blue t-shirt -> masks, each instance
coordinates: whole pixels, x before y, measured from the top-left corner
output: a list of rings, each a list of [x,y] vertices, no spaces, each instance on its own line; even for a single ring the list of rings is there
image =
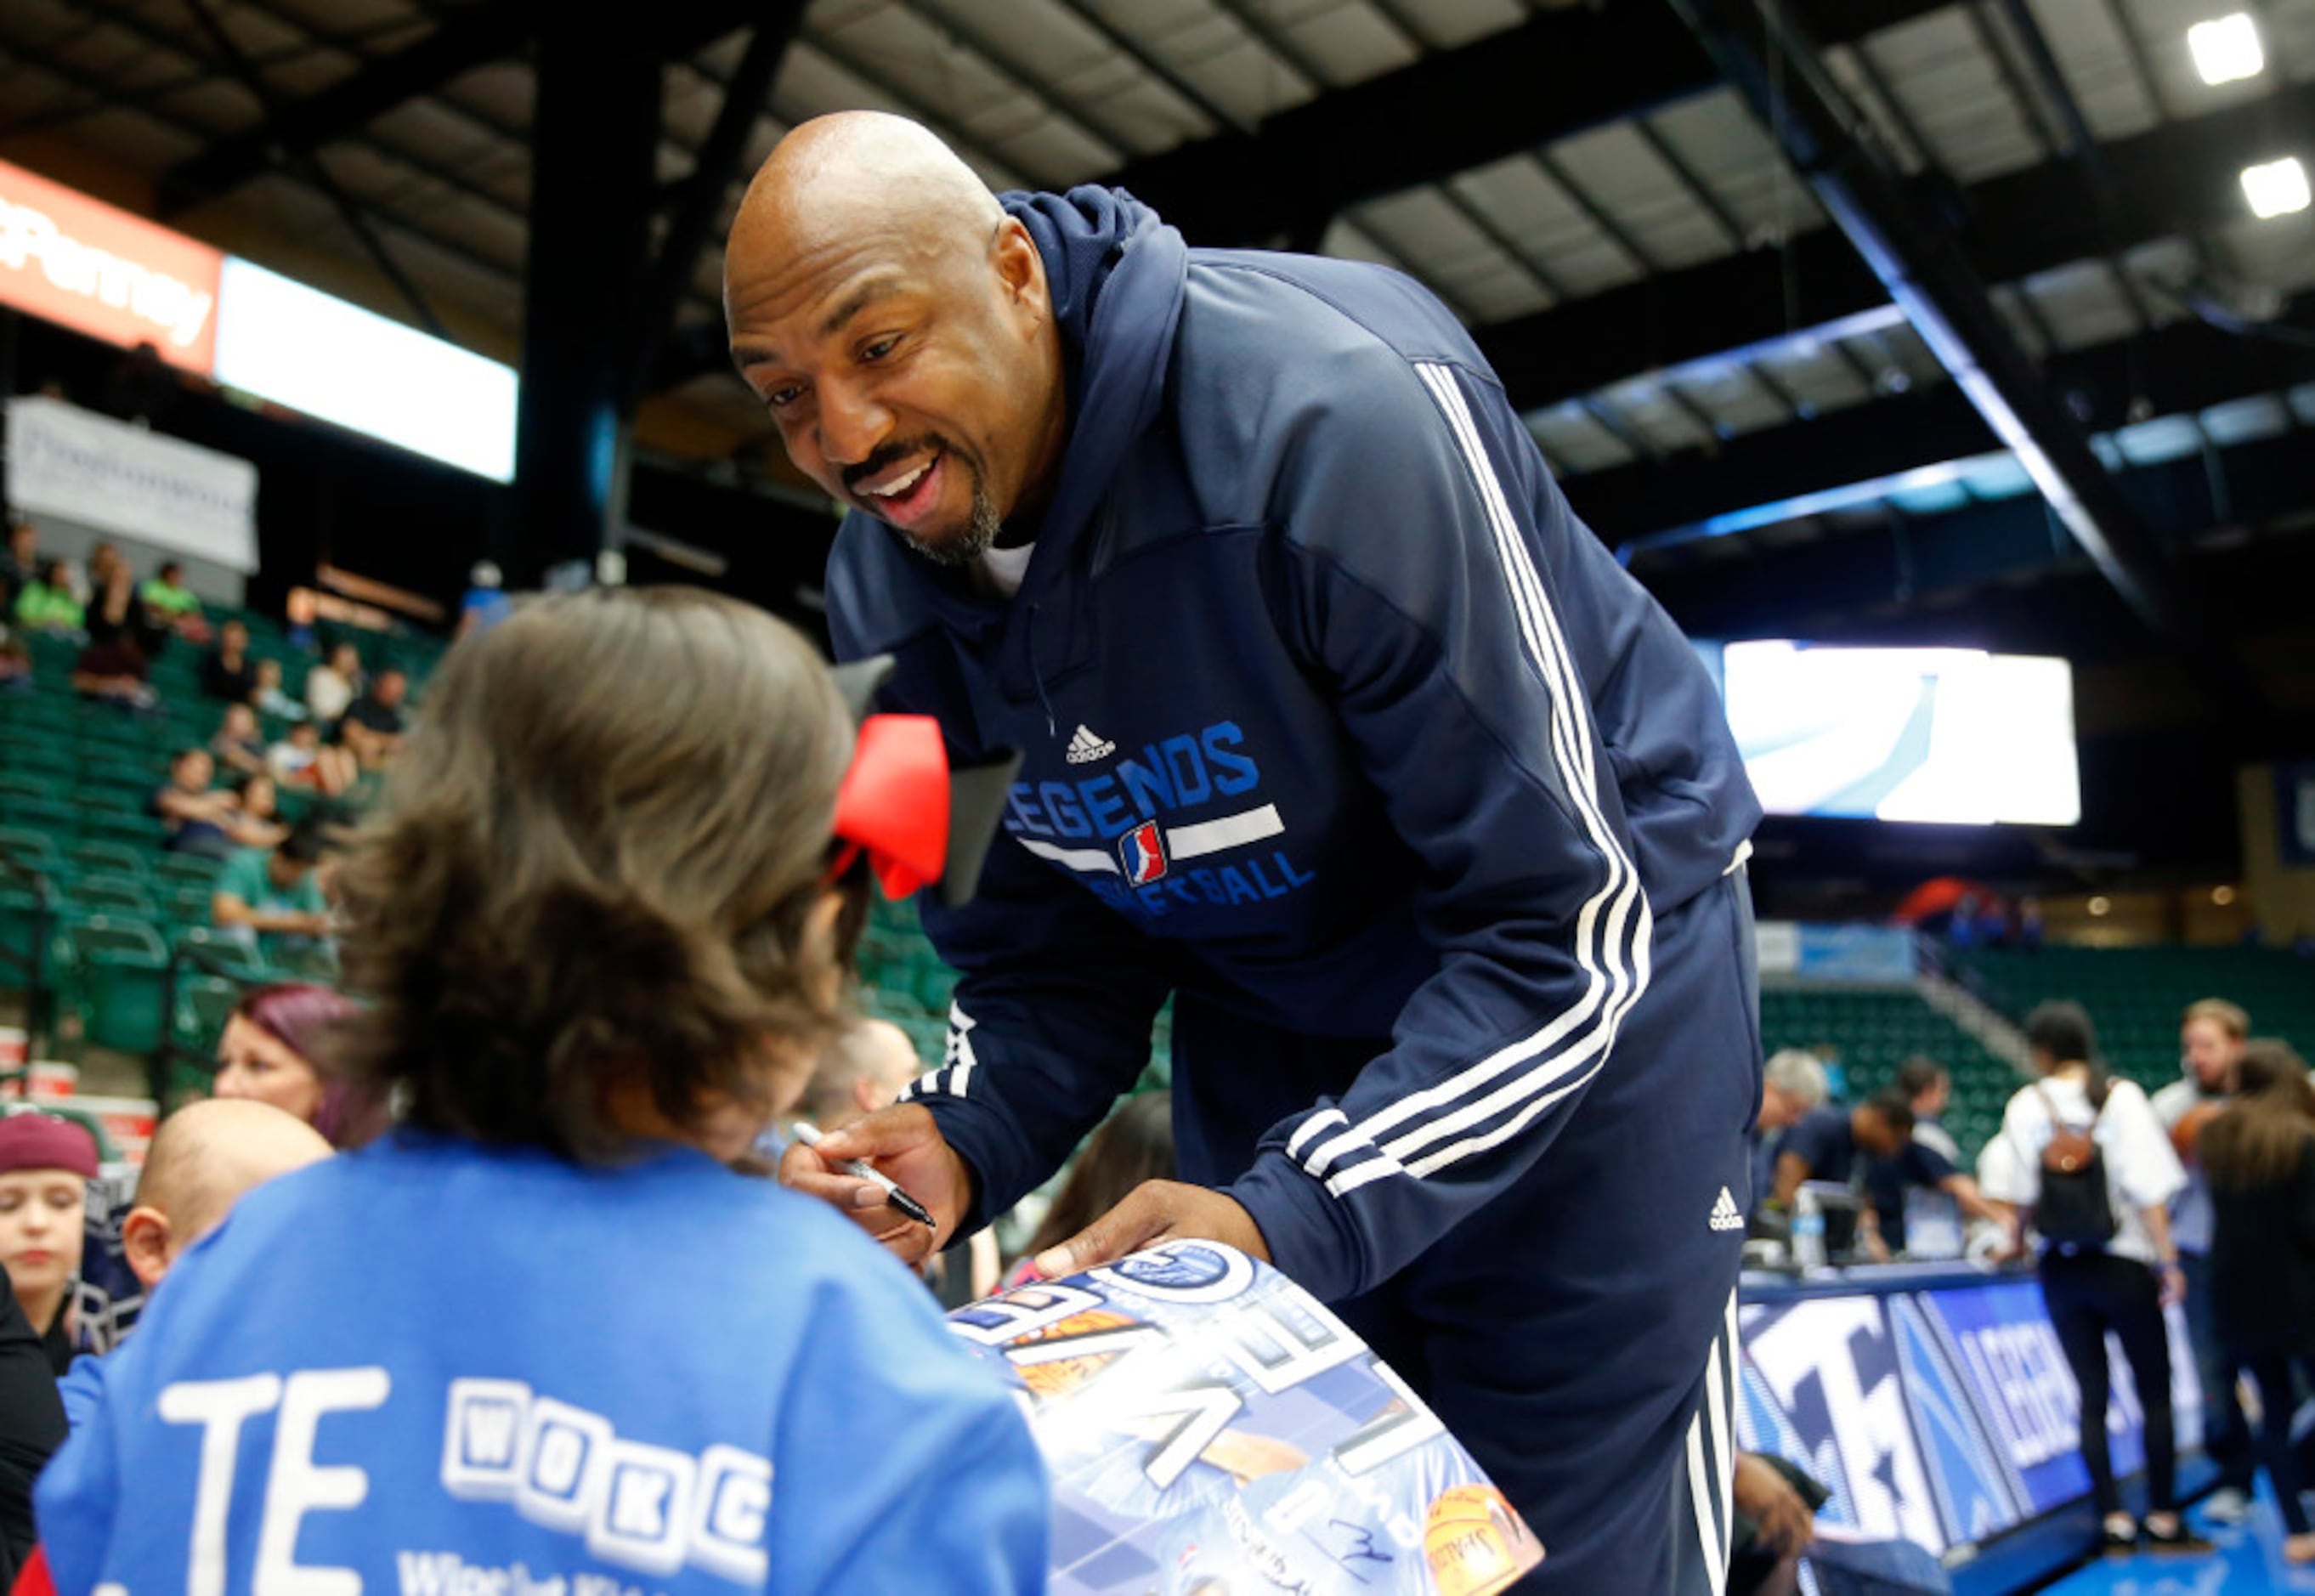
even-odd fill
[[[39,1483],[37,1514],[59,1596],[189,1590],[222,1595],[266,1585],[425,1596],[488,1590],[507,1596],[728,1596],[741,1591],[1041,1592],[1046,1584],[1048,1489],[1040,1454],[1010,1397],[948,1334],[931,1299],[907,1272],[833,1210],[678,1148],[615,1171],[589,1171],[545,1154],[407,1133],[265,1184],[174,1266],[132,1341],[110,1357],[70,1440]]]

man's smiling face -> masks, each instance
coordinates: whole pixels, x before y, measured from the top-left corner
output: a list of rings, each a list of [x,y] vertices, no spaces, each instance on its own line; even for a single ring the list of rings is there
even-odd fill
[[[1058,358],[1042,262],[1024,228],[998,209],[985,190],[913,206],[909,183],[855,176],[838,182],[827,161],[785,179],[776,154],[743,205],[726,258],[725,298],[734,363],[776,422],[790,459],[835,497],[890,524],[923,554],[947,563],[966,563],[992,544],[1005,521],[1042,500],[1065,433]]]

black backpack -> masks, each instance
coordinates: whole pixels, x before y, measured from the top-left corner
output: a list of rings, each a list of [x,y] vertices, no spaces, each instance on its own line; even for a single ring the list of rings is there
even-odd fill
[[[2078,1130],[2066,1126],[2043,1086],[2035,1086],[2053,1131],[2040,1157],[2039,1198],[2033,1209],[2033,1225],[2049,1245],[2063,1250],[2102,1250],[2118,1228],[2112,1209],[2103,1155],[2093,1136],[2106,1104],[2098,1104],[2089,1126]]]

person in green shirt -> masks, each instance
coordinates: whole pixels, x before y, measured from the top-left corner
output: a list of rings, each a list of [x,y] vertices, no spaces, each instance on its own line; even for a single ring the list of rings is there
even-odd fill
[[[321,829],[309,821],[301,823],[274,849],[244,849],[229,856],[216,880],[211,908],[214,927],[269,954],[326,939],[330,931],[328,905],[316,873],[323,849]]]
[[[196,643],[205,645],[211,640],[212,631],[205,616],[200,598],[185,585],[182,563],[172,561],[163,563],[155,576],[143,584],[137,593],[146,625],[155,630],[171,630]]]
[[[40,579],[26,584],[17,598],[14,614],[19,625],[29,630],[77,631],[84,627],[84,609],[74,595],[69,578],[69,567],[64,560],[51,560],[43,570]]]
[[[184,569],[181,563],[173,561],[163,564],[156,574],[143,584],[139,596],[143,603],[158,616],[173,621],[190,616],[200,616],[202,607],[200,598],[184,583]]]

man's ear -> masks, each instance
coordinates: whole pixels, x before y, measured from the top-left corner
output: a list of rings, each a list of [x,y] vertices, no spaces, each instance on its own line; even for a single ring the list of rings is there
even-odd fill
[[[1027,228],[1018,218],[1008,215],[1000,225],[992,245],[992,260],[1007,298],[1042,321],[1049,315],[1050,305],[1042,255]]]
[[[121,1236],[124,1254],[129,1267],[148,1296],[170,1268],[173,1228],[167,1217],[153,1207],[135,1206],[123,1220]]]

